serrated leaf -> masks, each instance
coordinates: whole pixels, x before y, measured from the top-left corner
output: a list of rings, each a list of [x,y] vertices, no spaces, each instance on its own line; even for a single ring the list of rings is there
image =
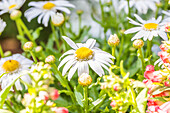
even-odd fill
[[[146,109],[147,101],[147,96],[148,88],[144,88],[138,95],[136,99],[138,109],[140,112],[141,113],[145,113]]]
[[[4,88],[0,93],[0,108],[3,108],[3,105],[8,94],[11,88],[14,84],[22,75],[19,76],[13,79],[13,81],[8,84],[7,87]]]
[[[38,27],[32,34],[34,40],[38,39],[38,38],[40,34],[40,32],[43,28],[42,27]]]
[[[100,97],[96,100],[93,102],[91,102],[93,103],[89,105],[89,111],[90,111],[95,107],[104,101],[106,97],[106,94],[104,94],[104,95]]]
[[[76,87],[74,87],[75,93],[74,91],[76,99],[79,105],[82,107],[84,106],[82,101],[83,99],[83,97],[81,93],[77,91]]]

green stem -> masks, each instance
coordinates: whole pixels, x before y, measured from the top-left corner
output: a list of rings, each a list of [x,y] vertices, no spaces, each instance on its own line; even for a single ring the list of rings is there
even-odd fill
[[[78,15],[79,23],[79,29],[78,36],[80,36],[81,28],[81,15]]]
[[[128,11],[128,17],[131,17],[131,11],[130,4],[130,0],[127,0],[128,4],[128,9],[129,13]]]
[[[85,104],[84,102],[85,113],[88,113],[88,87],[84,87],[84,96]]]
[[[3,50],[1,46],[1,43],[0,45],[0,52],[1,58],[4,58],[4,54]]]
[[[101,9],[101,13],[102,23],[103,23],[105,19],[104,18],[104,11],[103,6],[101,2],[101,0],[99,0],[100,7]]]
[[[142,62],[142,71],[144,74],[145,69],[145,65],[144,58],[142,53],[142,49],[141,48],[137,49],[139,50],[141,62]]]
[[[15,109],[14,110],[8,101],[5,101],[6,106],[7,104],[8,109],[9,109],[14,113],[18,113]]]
[[[18,19],[14,22],[16,22],[17,30],[18,28],[19,35],[24,36],[24,34],[22,30],[22,28],[19,23],[20,23],[18,20]]]
[[[37,62],[37,60],[34,53],[31,51],[30,50],[30,54],[31,54],[33,59],[36,64]]]
[[[29,40],[33,42],[36,47],[37,45],[34,39],[33,38],[33,37],[28,29],[24,23],[21,19],[20,17],[18,20],[17,20],[19,24],[20,24],[27,36],[28,36]]]
[[[157,19],[159,10],[159,6],[157,6],[157,9],[155,15],[155,19]]]
[[[112,56],[115,57],[115,52],[116,46],[113,46],[112,49]],[[112,60],[114,64],[114,59],[112,59]]]
[[[57,48],[58,50],[60,48],[59,39],[58,40],[56,32],[55,27],[52,22],[50,22],[51,24],[51,28],[54,35]]]
[[[151,51],[152,43],[152,39],[150,42],[148,39],[147,44],[147,57],[150,57],[151,53],[152,55]]]
[[[123,50],[124,40],[124,36],[122,36],[121,41],[121,43],[119,51],[119,55],[117,59],[116,65],[118,66],[120,64],[120,60]]]
[[[168,4],[169,0],[165,0],[165,4],[164,9],[166,12],[168,8]],[[162,19],[164,19],[165,14],[163,14]]]

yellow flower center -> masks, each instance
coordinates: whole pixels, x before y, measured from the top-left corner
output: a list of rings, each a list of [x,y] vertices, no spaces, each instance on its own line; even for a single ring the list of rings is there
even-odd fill
[[[10,10],[18,5],[14,4],[10,6],[9,5],[9,10]]]
[[[158,28],[158,24],[154,23],[146,23],[148,24],[144,24],[145,29],[149,30],[153,30]]]
[[[54,3],[48,2],[45,4],[44,3],[43,9],[45,9],[49,10],[56,6]]]
[[[14,60],[7,60],[2,66],[3,69],[7,72],[12,72],[18,69],[20,65],[20,63],[18,61]]]
[[[77,49],[75,53],[77,58],[80,60],[86,60],[92,58],[93,51],[90,49],[86,47],[82,47],[78,49]]]

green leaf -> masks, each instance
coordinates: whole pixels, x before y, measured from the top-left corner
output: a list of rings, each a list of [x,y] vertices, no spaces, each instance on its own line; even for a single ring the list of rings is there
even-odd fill
[[[60,89],[59,94],[64,93],[68,95],[71,95],[73,93],[71,91],[65,90],[61,90]]]
[[[120,71],[122,76],[124,77],[126,74],[124,71],[123,65],[123,61],[121,61],[120,64]]]
[[[82,107],[84,106],[82,101],[83,99],[83,97],[81,93],[77,91],[76,87],[74,87],[76,100],[77,100],[78,104]]]
[[[168,102],[162,97],[156,97],[154,98],[149,98],[151,99],[158,100],[164,102]]]
[[[40,34],[40,31],[44,28],[41,27],[39,27],[32,33],[33,37],[34,40],[38,39],[38,38]]]
[[[104,101],[106,97],[106,94],[105,94],[99,98],[93,102],[91,102],[93,103],[89,105],[89,111],[90,111],[95,107]]]
[[[13,113],[13,112],[6,110],[0,109],[0,113]]]
[[[0,93],[0,108],[2,108],[6,98],[11,88],[14,84],[22,75],[19,76],[13,79],[13,81],[7,85],[7,87],[3,89]]]
[[[144,88],[138,95],[136,99],[138,110],[139,108],[140,113],[145,113],[146,109],[147,100],[147,96],[148,88]]]

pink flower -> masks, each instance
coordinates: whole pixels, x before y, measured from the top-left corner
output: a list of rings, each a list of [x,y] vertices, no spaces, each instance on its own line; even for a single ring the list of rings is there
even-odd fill
[[[170,32],[170,23],[167,23],[165,26],[165,30],[166,32]]]
[[[112,105],[112,108],[116,107],[116,101],[114,99],[110,104],[111,107]]]
[[[165,81],[164,84],[165,86],[170,87],[170,81]]]
[[[54,111],[56,113],[69,113],[68,109],[63,107],[57,107],[59,108],[55,107],[50,110]]]
[[[167,102],[161,105],[160,108],[160,109],[166,113],[170,113],[170,101],[168,102]],[[160,113],[161,113],[161,112],[160,111]]]
[[[160,57],[164,63],[170,63],[170,54],[166,52],[162,51],[158,53],[158,57],[159,55]]]
[[[161,43],[160,48],[162,51],[167,51],[168,49],[166,45],[167,44],[162,44]]]
[[[53,89],[55,90],[51,90],[50,95],[51,99],[53,100],[57,100],[60,95],[61,94],[59,94],[57,89]]]
[[[145,78],[150,79],[152,77],[153,73],[155,70],[154,71],[154,66],[150,65],[149,65],[147,66],[146,67],[146,72],[145,70],[144,76]]]

